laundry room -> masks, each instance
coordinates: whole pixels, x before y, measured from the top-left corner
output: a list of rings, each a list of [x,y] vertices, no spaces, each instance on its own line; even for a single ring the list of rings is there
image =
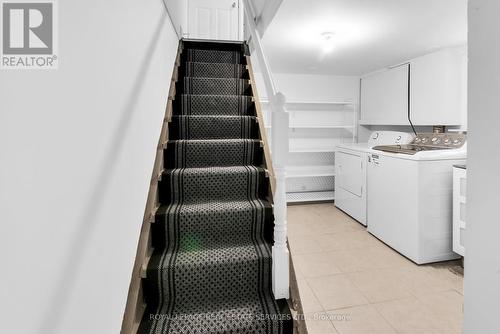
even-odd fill
[[[384,1],[380,2],[350,1],[284,2],[262,39],[266,60],[254,53],[252,57],[270,147],[279,150],[285,149],[272,141],[288,141],[288,155],[281,163],[273,157],[273,165],[283,165],[287,208],[288,240],[301,301],[308,333],[411,333],[415,332],[460,333],[462,323],[465,193],[467,146],[467,5],[465,1]],[[272,84],[284,97],[284,108],[289,116],[287,126],[272,116],[281,106],[267,96],[273,94],[267,88],[265,68],[272,71]],[[317,314],[347,316],[350,320],[331,318],[315,320]]]

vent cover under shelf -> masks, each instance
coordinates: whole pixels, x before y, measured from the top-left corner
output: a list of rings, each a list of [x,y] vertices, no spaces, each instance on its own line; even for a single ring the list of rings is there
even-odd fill
[[[324,191],[322,192],[305,192],[287,193],[287,203],[298,203],[311,202],[334,201],[334,191]]]

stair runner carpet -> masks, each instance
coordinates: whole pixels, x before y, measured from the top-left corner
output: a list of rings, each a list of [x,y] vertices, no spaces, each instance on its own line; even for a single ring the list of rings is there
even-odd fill
[[[172,119],[169,125],[169,140],[165,147],[164,164],[165,170],[159,182],[160,208],[152,225],[152,244],[154,249],[143,284],[147,308],[139,329],[139,333],[292,333],[292,319],[285,300],[275,300],[271,287],[273,222],[272,207],[266,199],[269,187],[263,163],[263,151],[243,53],[244,45],[224,44],[200,43],[185,42]]]

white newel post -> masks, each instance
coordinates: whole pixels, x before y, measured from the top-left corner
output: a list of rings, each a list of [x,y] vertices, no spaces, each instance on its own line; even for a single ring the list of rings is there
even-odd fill
[[[275,218],[274,237],[274,244],[272,250],[273,269],[272,272],[273,276],[272,287],[276,299],[289,298],[289,254],[287,246],[287,212],[286,189],[286,166],[289,149],[288,131],[289,127],[289,115],[285,108],[285,96],[279,92],[271,99],[272,125],[272,158],[276,183],[274,198],[274,214]]]

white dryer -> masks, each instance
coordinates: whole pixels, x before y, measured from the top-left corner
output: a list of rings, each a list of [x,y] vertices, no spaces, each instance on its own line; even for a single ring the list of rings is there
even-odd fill
[[[362,224],[367,226],[367,174],[366,170],[368,155],[371,151],[372,147],[378,145],[406,144],[412,141],[413,135],[404,132],[386,131],[377,131],[372,133],[367,143],[347,144],[341,144],[337,146],[335,156],[335,206],[342,210]]]

